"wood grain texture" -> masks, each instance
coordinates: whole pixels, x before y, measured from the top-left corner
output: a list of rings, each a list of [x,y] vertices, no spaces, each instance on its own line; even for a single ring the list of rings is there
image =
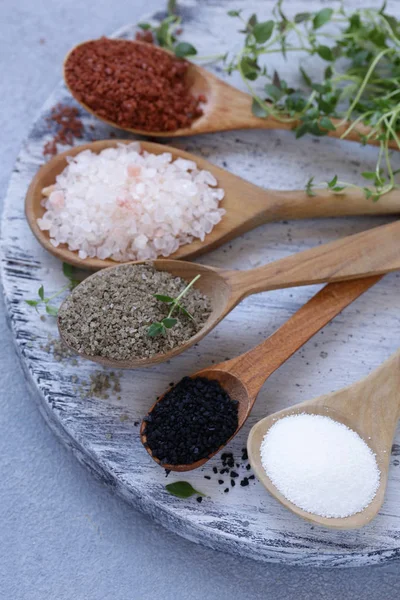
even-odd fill
[[[51,427],[76,456],[119,495],[177,534],[216,549],[258,559],[297,565],[351,566],[382,563],[400,557],[400,433],[398,429],[391,454],[387,497],[378,518],[358,532],[336,532],[306,524],[278,505],[257,482],[225,495],[215,479],[203,479],[219,462],[217,456],[204,468],[184,477],[209,497],[200,504],[171,497],[165,490],[165,483],[178,479],[173,473],[167,477],[142,448],[137,422],[169,384],[187,374],[243,353],[272,333],[317,291],[315,286],[262,293],[245,300],[205,340],[168,364],[121,374],[121,401],[112,396],[108,401],[86,396],[90,386],[90,377],[99,367],[82,360],[57,362],[46,348],[47,338],[57,336],[56,322],[48,317],[44,322],[23,300],[35,296],[41,281],[50,295],[65,283],[59,262],[35,241],[24,218],[24,199],[30,181],[44,161],[42,151],[51,134],[45,119],[57,101],[75,105],[62,84],[52,94],[24,143],[14,169],[5,204],[2,228],[2,273],[6,307],[17,350],[28,381],[34,391],[39,408]],[[229,448],[239,459],[251,426],[267,414],[345,386],[367,374],[397,349],[400,329],[399,275],[388,275],[311,340],[271,377],[259,396],[249,419]],[[334,173],[356,182],[359,171],[373,169],[377,150],[335,140],[306,138],[296,141],[292,133],[248,131],[174,140],[175,146],[199,155],[264,188],[301,189],[311,175],[327,181]],[[207,264],[224,269],[248,269],[318,245],[389,222],[389,217],[364,218],[274,223],[254,230],[207,256]],[[194,6],[184,5],[185,33],[204,55],[212,48],[224,52],[240,39],[235,27],[225,15],[225,8],[208,1]],[[109,137],[111,129],[82,111],[86,142]],[[253,0],[244,7],[267,19],[272,2]],[[134,29],[128,26],[118,34],[132,39]],[[309,1],[309,10],[321,8],[320,2]],[[300,11],[303,3],[292,2],[291,10]],[[288,79],[292,64],[282,65]],[[282,68],[271,59],[270,67]]]
[[[384,196],[380,202],[365,202],[365,193],[359,189],[348,189],[344,194],[335,194],[327,190],[317,190],[312,197],[303,190],[266,190],[228,172],[212,164],[203,158],[173,147],[146,141],[141,141],[141,148],[154,154],[170,152],[174,160],[178,158],[195,161],[200,169],[210,171],[218,181],[218,186],[224,189],[225,196],[219,207],[226,209],[226,215],[202,241],[198,239],[179,248],[170,258],[188,259],[196,257],[212,250],[242,234],[265,223],[281,220],[287,217],[294,219],[346,216],[373,214],[377,215],[396,214],[400,213],[400,192],[396,190]],[[129,140],[108,139],[80,145],[55,156],[40,168],[29,186],[25,201],[25,213],[32,232],[45,249],[61,260],[83,269],[94,270],[116,265],[112,259],[103,260],[95,258],[79,259],[78,252],[69,250],[65,243],[56,247],[52,245],[48,231],[42,231],[37,224],[37,219],[42,218],[45,212],[42,202],[44,196],[43,189],[48,194],[55,182],[56,177],[64,170],[68,163],[66,159],[88,149],[96,153],[122,143],[129,143]]]

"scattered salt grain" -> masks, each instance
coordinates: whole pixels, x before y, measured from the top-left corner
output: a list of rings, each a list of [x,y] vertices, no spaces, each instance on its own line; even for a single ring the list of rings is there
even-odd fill
[[[262,442],[260,451],[262,464],[271,481],[286,499],[307,512],[330,518],[342,518],[358,513],[368,506],[375,496],[379,486],[380,474],[375,455],[363,439],[354,431],[339,422],[325,416],[305,414],[297,414],[280,419],[269,429]]]
[[[69,164],[57,178],[54,188],[49,197],[41,200],[46,212],[37,222],[41,230],[48,231],[52,245],[66,244],[70,250],[78,252],[80,258],[94,257],[119,261],[152,259],[173,254],[179,247],[197,238],[203,241],[205,237],[222,218],[226,211],[218,206],[224,195],[224,190],[216,187],[217,181],[210,172],[198,169],[194,162],[179,158],[173,161],[170,153],[155,155],[141,150],[138,142],[103,150],[98,154],[85,150],[69,160]]]

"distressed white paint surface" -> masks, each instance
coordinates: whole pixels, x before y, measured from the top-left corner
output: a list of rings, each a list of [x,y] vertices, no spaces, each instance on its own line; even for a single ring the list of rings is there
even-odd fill
[[[380,515],[373,523],[360,531],[336,532],[316,528],[300,520],[279,506],[258,483],[225,494],[216,477],[209,481],[204,478],[219,461],[215,458],[203,470],[182,476],[171,474],[166,481],[164,472],[149,457],[140,444],[137,422],[168,384],[193,371],[245,351],[269,335],[312,295],[316,288],[278,291],[247,299],[201,344],[171,362],[153,369],[122,373],[122,401],[81,398],[79,382],[87,382],[98,367],[85,361],[58,363],[43,347],[49,338],[57,335],[54,320],[47,318],[44,322],[23,300],[35,296],[41,281],[48,293],[55,291],[64,283],[59,262],[47,254],[35,241],[24,219],[23,202],[29,181],[43,161],[42,148],[49,135],[45,119],[50,109],[56,102],[73,103],[62,84],[49,99],[22,148],[8,191],[2,225],[3,248],[2,271],[6,304],[17,348],[28,379],[35,391],[41,411],[52,428],[84,463],[128,501],[180,535],[215,548],[259,559],[303,565],[351,566],[377,563],[400,556],[400,436],[399,432],[393,449],[387,498]],[[387,277],[350,307],[303,348],[266,383],[248,423],[228,448],[239,458],[252,423],[266,414],[305,399],[342,387],[363,376],[398,348],[400,303],[399,276],[395,274]],[[291,133],[271,132],[235,132],[173,141],[177,146],[205,156],[213,162],[266,188],[300,188],[312,174],[323,180],[337,173],[341,179],[355,179],[361,161],[363,171],[373,166],[376,152],[350,143],[307,138],[296,142]],[[385,219],[360,218],[271,224],[250,233],[201,259],[208,264],[236,268],[247,268],[389,221]],[[236,24],[225,16],[226,7],[203,1],[200,8],[189,2],[184,10],[185,34],[206,54],[231,47]],[[164,483],[183,478],[210,496],[202,503],[178,500],[165,492]],[[111,130],[82,112],[87,140],[107,138]],[[267,16],[272,3],[252,0],[247,7]],[[132,28],[126,28],[120,35],[131,37]],[[293,12],[305,3],[292,2]],[[129,415],[129,420],[120,420],[121,415]],[[316,9],[320,2],[309,2]],[[290,63],[283,68],[290,71]]]

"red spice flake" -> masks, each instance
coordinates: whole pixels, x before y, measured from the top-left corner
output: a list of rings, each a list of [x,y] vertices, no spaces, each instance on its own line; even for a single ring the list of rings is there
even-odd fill
[[[45,156],[49,155],[50,156],[55,156],[57,153],[57,146],[54,140],[50,140],[52,141],[47,142],[44,147],[43,150],[43,155]]]
[[[154,38],[152,32],[149,30],[143,30],[136,32],[135,36],[135,40],[147,43],[153,44],[154,42]]]
[[[79,116],[79,112],[77,108],[58,104],[52,108],[50,116],[47,119],[49,129],[55,124],[57,129],[57,131],[52,140],[46,143],[43,150],[43,156],[49,155],[53,156],[57,154],[57,144],[68,145],[72,145],[75,139],[80,139],[83,135],[83,124]]]
[[[199,100],[191,94],[188,88],[186,77],[190,63],[175,57],[149,44],[136,44],[130,41],[102,38],[79,45],[70,53],[65,66],[66,81],[75,98],[86,105],[101,118],[108,120],[123,128],[131,128],[146,131],[170,131],[190,126],[194,120],[203,114],[199,106]]]

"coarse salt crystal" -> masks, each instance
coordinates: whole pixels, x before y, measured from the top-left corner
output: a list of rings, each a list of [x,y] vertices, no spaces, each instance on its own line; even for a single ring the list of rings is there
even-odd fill
[[[380,474],[375,455],[363,439],[354,431],[329,417],[302,413],[281,418],[270,428],[262,441],[260,451],[263,468],[272,482],[285,498],[306,512],[329,518],[344,518],[360,512],[369,505],[375,496],[379,486]]]
[[[141,151],[140,144],[136,142],[107,149],[98,154],[86,150],[73,157],[68,157],[68,165],[57,178],[55,186],[50,196],[42,200],[42,205],[46,210],[42,218],[36,220],[40,229],[49,232],[51,242],[55,247],[64,242],[70,250],[77,251],[80,258],[95,257],[103,259],[110,258],[118,261],[155,259],[158,255],[168,256],[177,250],[181,245],[189,243],[195,238],[203,239],[223,217],[226,211],[218,206],[224,195],[224,190],[215,187],[218,183],[210,172],[199,170],[193,161],[178,158],[174,162],[170,153],[156,155]]]

